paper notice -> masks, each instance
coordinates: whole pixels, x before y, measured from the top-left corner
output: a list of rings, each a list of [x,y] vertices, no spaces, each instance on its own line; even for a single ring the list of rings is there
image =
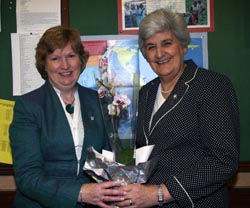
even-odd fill
[[[2,163],[13,164],[11,151],[10,145],[9,134],[9,128],[11,121],[12,123],[13,113],[14,101],[12,101],[0,99],[0,142],[0,162]]]

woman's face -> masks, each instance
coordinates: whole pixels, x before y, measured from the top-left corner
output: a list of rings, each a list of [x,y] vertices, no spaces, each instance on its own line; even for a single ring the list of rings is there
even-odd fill
[[[69,90],[74,88],[77,81],[80,75],[81,71],[82,64],[80,60],[79,55],[74,52],[72,48],[70,43],[69,43],[63,48],[54,50],[54,52],[46,57],[46,68],[49,80],[50,80],[55,87],[61,91],[64,91]]]
[[[173,33],[168,31],[164,31],[166,32],[160,32],[155,34],[149,38],[145,41],[144,52],[145,50],[145,56],[148,62],[153,70],[159,77],[164,78],[164,77],[168,78],[172,77],[173,78],[183,71],[184,65],[184,56],[187,51],[187,47],[182,47],[180,43]]]

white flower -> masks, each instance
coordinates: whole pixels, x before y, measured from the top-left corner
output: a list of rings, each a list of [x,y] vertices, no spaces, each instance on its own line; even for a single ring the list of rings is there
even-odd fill
[[[116,91],[114,86],[111,81],[110,83],[109,81],[113,79],[107,72],[104,72],[102,75],[102,79],[96,79],[98,88],[98,93],[100,98],[104,98],[106,96],[110,96],[112,99],[111,103],[107,106],[109,115],[119,117],[121,112],[122,111],[126,109],[131,103],[131,101],[126,94],[116,94]]]
[[[114,75],[110,74],[112,73],[104,72],[101,77],[103,81],[104,84],[109,85],[113,83],[114,79]]]
[[[104,83],[108,83],[109,78],[109,74],[106,72],[104,72],[101,77]]]
[[[128,95],[122,94],[118,95],[116,95],[114,96],[113,105],[119,106],[122,110],[123,109],[127,108],[128,104],[129,106],[131,102],[130,99],[126,96]]]
[[[114,104],[110,104],[107,106],[108,110],[108,114],[114,116],[119,116],[121,111],[120,110],[119,106],[113,105]]]
[[[105,87],[101,86],[102,87],[98,88],[98,93],[100,98],[104,98],[106,94],[106,92]]]

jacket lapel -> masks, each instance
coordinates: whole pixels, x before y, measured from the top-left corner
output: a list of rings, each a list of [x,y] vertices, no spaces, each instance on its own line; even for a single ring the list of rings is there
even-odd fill
[[[94,102],[93,97],[91,98],[88,96],[90,95],[85,92],[85,88],[82,87],[78,85],[78,90],[81,108],[81,112],[84,128],[84,136],[83,149],[82,156],[85,157],[86,155],[86,150],[92,143],[93,145],[93,124],[95,121],[95,119],[101,119],[101,116],[102,115],[95,115],[93,111],[93,106],[96,106],[96,102]],[[100,117],[97,118],[96,116],[100,116]],[[98,129],[95,130],[98,131]]]
[[[151,84],[154,86],[147,92],[149,94],[149,98],[146,102],[148,107],[146,111],[145,121],[145,129],[148,131],[145,131],[146,135],[149,136],[153,133],[154,130],[162,119],[167,116],[170,112],[180,104],[185,95],[188,91],[189,87],[189,82],[193,80],[195,77],[196,73],[198,69],[196,64],[190,60],[191,61],[186,61],[187,65],[187,66],[184,71],[174,88],[170,95],[158,110],[155,114],[152,120],[151,127],[150,129],[149,125],[150,121],[157,92],[160,81],[159,79],[156,79],[157,82]]]
[[[144,125],[144,131],[147,137],[149,136],[150,132],[150,124],[151,116],[153,109],[156,96],[158,88],[159,83],[160,83],[159,79],[155,79],[155,80],[151,82],[151,87],[147,92],[145,101],[146,103],[146,108],[144,112],[145,112]]]
[[[46,112],[45,114],[47,117],[46,121],[47,129],[48,134],[50,135],[49,138],[53,138],[54,139],[48,142],[53,142],[56,140],[58,140],[59,147],[62,148],[71,146],[70,153],[74,153],[75,149],[74,148],[74,144],[73,139],[68,121],[63,108],[57,95],[51,84],[47,81],[45,84],[45,92],[48,96],[45,96],[45,104],[47,107],[45,108]],[[64,148],[68,151],[69,148]],[[71,154],[74,155],[76,154]]]
[[[83,91],[81,87],[78,87],[78,91],[79,95],[81,110],[81,114],[84,126],[84,144],[86,144],[86,138],[90,138],[86,135],[90,135],[89,130],[90,128],[91,130],[90,123],[89,121],[92,119],[95,119],[93,115],[89,115],[91,114],[89,110],[89,105],[91,105],[91,99],[85,99],[88,95],[85,94],[84,89]]]

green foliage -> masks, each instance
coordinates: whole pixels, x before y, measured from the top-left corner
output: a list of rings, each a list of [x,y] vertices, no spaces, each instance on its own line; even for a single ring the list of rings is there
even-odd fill
[[[120,149],[119,154],[119,158],[117,162],[124,164],[128,166],[133,165],[135,165],[135,161],[133,157],[134,151],[133,145],[133,141],[131,141],[131,139],[124,140],[124,139],[120,141],[122,141],[122,145],[123,147],[124,148]]]

